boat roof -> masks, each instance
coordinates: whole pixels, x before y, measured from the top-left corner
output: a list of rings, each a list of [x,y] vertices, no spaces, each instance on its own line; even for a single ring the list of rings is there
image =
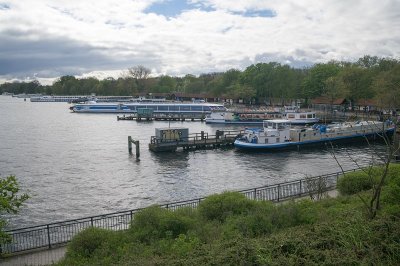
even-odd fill
[[[291,121],[286,119],[274,119],[272,120],[263,120],[263,122],[274,123],[291,123]]]

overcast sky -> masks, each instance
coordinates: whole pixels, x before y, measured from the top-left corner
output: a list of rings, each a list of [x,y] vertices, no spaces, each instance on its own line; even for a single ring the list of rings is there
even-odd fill
[[[16,79],[24,80],[35,79],[48,84],[61,75],[74,75],[79,77],[94,76],[101,78],[112,76],[116,78],[129,67],[141,65],[151,68],[153,75],[174,75],[196,74],[223,71],[233,68],[242,70],[254,63],[275,61],[297,67],[335,60],[353,61],[366,54],[387,57],[400,58],[400,0],[234,0],[187,0],[16,0],[8,1],[0,0],[0,82]]]

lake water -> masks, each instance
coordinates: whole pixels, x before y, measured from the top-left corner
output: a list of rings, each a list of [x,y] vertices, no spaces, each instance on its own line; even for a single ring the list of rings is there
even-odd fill
[[[9,217],[10,227],[23,227],[149,206],[149,205],[190,199],[230,190],[239,190],[303,178],[307,175],[315,175],[341,171],[328,149],[322,147],[298,151],[289,151],[269,153],[244,153],[231,148],[155,154],[148,150],[148,144],[157,127],[169,127],[168,122],[151,122],[117,121],[115,114],[83,114],[71,113],[66,103],[34,103],[7,96],[0,96],[0,175],[4,177],[11,174],[16,175],[23,190],[28,192],[31,196],[18,215]],[[348,158],[348,153],[362,165],[372,159],[366,145],[348,146],[335,148],[335,154],[345,169],[356,168],[355,164]],[[170,122],[171,127],[188,127],[191,133],[203,131],[213,133],[218,129],[240,129],[240,127],[208,125],[203,122],[187,122]],[[140,141],[141,160],[138,162],[128,154],[127,139],[128,135]]]

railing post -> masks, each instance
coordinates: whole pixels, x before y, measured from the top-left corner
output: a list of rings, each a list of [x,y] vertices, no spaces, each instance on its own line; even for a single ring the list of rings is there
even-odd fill
[[[91,217],[91,227],[93,227],[93,217]]]
[[[279,183],[277,187],[278,189],[278,198],[277,200],[279,203],[280,199],[280,185]]]
[[[130,221],[134,220],[133,219],[133,211],[131,209],[130,214]]]
[[[300,180],[300,196],[303,194],[302,189],[302,180]]]
[[[253,194],[254,192],[254,197],[253,195],[254,200],[257,200],[256,193],[256,189],[255,187]]]
[[[47,230],[48,244],[49,249],[51,249],[51,243],[50,232],[50,228],[48,224],[47,226]]]

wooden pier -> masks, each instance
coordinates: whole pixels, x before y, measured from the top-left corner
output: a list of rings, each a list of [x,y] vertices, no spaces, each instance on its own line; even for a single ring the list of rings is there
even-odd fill
[[[151,114],[153,115],[147,116],[143,116],[135,114],[129,115],[117,116],[117,120],[128,120],[141,122],[142,121],[199,121],[203,122],[205,119],[205,115],[203,114],[171,114],[155,113]]]
[[[203,131],[199,133],[194,133],[190,134],[186,137],[177,139],[160,139],[155,136],[151,136],[151,141],[149,144],[149,149],[154,152],[169,151],[175,151],[179,148],[182,148],[184,150],[192,150],[210,148],[215,148],[223,146],[231,146],[234,142],[238,135],[245,133],[243,130],[229,130],[223,131],[217,130],[215,135],[211,135]]]

